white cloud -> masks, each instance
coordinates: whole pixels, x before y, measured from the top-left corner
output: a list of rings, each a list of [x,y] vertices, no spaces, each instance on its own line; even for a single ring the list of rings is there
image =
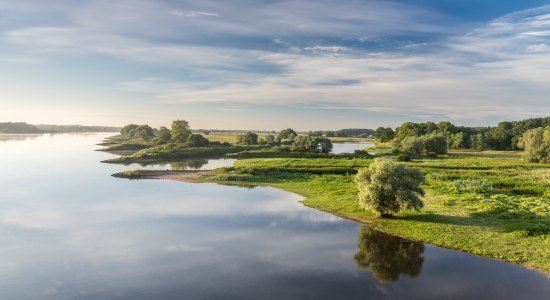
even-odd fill
[[[220,15],[216,13],[199,11],[180,9],[170,9],[172,10],[168,10],[168,14],[184,17],[199,17],[203,16],[212,17],[216,17]]]
[[[538,43],[540,36],[524,35],[524,31],[543,30],[549,26],[546,16],[515,18],[501,18],[473,31],[469,34],[450,38],[446,44],[440,45],[438,50],[422,54],[388,53],[367,53],[349,52],[346,47],[317,45],[305,48],[305,50],[343,54],[339,57],[312,55],[305,53],[274,53],[262,55],[259,60],[281,67],[284,72],[217,86],[205,89],[196,89],[189,85],[166,89],[161,87],[154,93],[158,99],[176,102],[223,102],[230,103],[302,105],[308,107],[322,107],[326,109],[352,109],[429,117],[442,116],[455,120],[480,120],[491,117],[514,118],[544,115],[550,112],[550,104],[547,99],[550,89],[547,81],[550,76],[550,56],[545,43]],[[333,103],[327,106],[318,104]]]
[[[183,9],[155,1],[127,1],[110,2],[94,1],[70,5],[60,0],[49,9],[66,16],[66,25],[48,25],[12,29],[2,35],[4,42],[16,49],[3,55],[17,62],[15,53],[38,58],[65,52],[102,56],[175,69],[184,69],[195,78],[193,82],[163,79],[121,80],[120,89],[150,95],[154,100],[172,103],[207,102],[223,102],[226,108],[239,107],[243,104],[276,104],[335,109],[351,109],[428,117],[437,115],[455,119],[481,119],[493,116],[503,118],[529,116],[550,112],[547,96],[550,92],[550,52],[547,47],[550,28],[550,6],[515,13],[497,19],[466,34],[455,34],[464,28],[443,21],[446,26],[439,26],[442,16],[413,6],[388,2],[357,2],[309,1],[264,2],[251,5],[249,1],[213,2],[208,1],[181,3]],[[428,43],[412,42],[390,49],[371,51],[348,46],[344,41],[376,42],[383,36],[407,34],[446,34],[449,38]],[[29,8],[12,4],[7,9],[25,10]],[[273,43],[283,46],[272,50]],[[317,40],[319,35],[330,42]]]

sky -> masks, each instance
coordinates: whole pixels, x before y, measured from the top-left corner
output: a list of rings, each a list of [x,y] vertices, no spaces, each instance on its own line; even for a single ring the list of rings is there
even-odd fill
[[[230,1],[122,0],[35,0],[0,0],[0,121],[23,121],[31,123],[101,125],[118,126],[133,123],[166,126],[174,119],[187,119],[193,128],[274,130],[290,127],[300,130],[325,130],[347,128],[395,127],[406,121],[422,122],[447,120],[459,125],[495,125],[501,121],[550,115],[550,1],[485,0],[351,1],[320,0],[308,1],[234,0]]]

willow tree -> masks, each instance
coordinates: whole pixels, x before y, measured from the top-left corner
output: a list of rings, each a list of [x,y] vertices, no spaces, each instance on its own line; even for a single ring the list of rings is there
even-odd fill
[[[424,192],[420,185],[424,182],[424,177],[418,168],[413,168],[382,158],[378,158],[366,168],[360,169],[355,178],[356,183],[359,191],[359,204],[363,209],[373,211],[384,217],[397,213],[402,210],[418,210],[423,207],[423,203],[419,196],[424,196]]]

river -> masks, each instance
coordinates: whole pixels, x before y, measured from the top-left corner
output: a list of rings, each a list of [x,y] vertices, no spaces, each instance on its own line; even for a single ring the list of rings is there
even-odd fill
[[[99,148],[96,144],[109,134],[66,134],[0,138],[0,291],[2,299],[384,299],[548,299],[550,286],[546,275],[523,267],[382,234],[356,223],[305,207],[299,202],[300,196],[268,187],[246,188],[205,183],[187,183],[162,180],[126,180],[109,176],[130,167],[99,163],[112,155],[92,150]]]

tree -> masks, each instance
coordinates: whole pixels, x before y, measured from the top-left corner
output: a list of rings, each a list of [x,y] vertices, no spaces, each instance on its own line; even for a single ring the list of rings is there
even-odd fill
[[[543,127],[527,130],[523,135],[519,143],[519,146],[524,148],[523,158],[527,161],[531,162],[535,162],[550,163],[550,127],[543,128]]]
[[[292,149],[297,151],[319,153],[328,153],[331,151],[333,146],[331,140],[325,137],[321,137],[313,135],[300,135],[295,138],[292,145]]]
[[[398,143],[398,147],[401,152],[409,153],[422,154],[434,153],[437,154],[443,154],[447,153],[447,141],[444,135],[439,133],[432,133],[427,135],[417,136],[408,136],[406,137]]]
[[[138,138],[144,140],[149,140],[154,137],[154,131],[150,126],[146,125],[141,125],[132,131],[132,135],[134,138]]]
[[[512,147],[512,140],[513,136],[512,131],[512,122],[500,122],[498,126],[491,129],[490,133],[492,140],[492,148],[500,150],[510,150]]]
[[[458,132],[460,133],[446,135],[447,139],[447,144],[448,148],[455,149],[462,149],[467,148],[468,144],[467,137],[465,133],[463,132]]]
[[[180,144],[186,143],[187,140],[190,134],[192,133],[188,122],[184,120],[175,120],[172,122],[171,131],[171,136],[172,142]]]
[[[441,133],[455,133],[457,129],[455,125],[448,121],[442,121],[437,124],[437,130]]]
[[[191,147],[203,147],[208,145],[210,141],[200,134],[190,134],[186,142],[187,145]]]
[[[258,135],[252,132],[248,132],[244,134],[238,134],[237,137],[237,142],[238,144],[247,145],[254,145],[258,144]]]
[[[388,128],[380,127],[376,129],[375,134],[376,139],[377,139],[382,142],[386,142],[391,140],[393,139],[395,134],[392,128]]]
[[[408,136],[404,138],[398,143],[398,148],[400,152],[409,153],[419,154],[424,152],[424,146],[423,139],[417,136]]]
[[[171,133],[169,129],[163,126],[161,126],[156,134],[155,139],[158,144],[166,144],[170,142],[171,138]]]
[[[424,206],[419,196],[424,196],[424,191],[420,186],[424,181],[424,177],[420,170],[416,168],[412,168],[383,158],[378,158],[366,168],[360,169],[355,177],[355,181],[359,191],[359,205],[366,210],[372,210],[384,217],[394,214],[405,209],[409,210],[412,209],[419,210]]]
[[[266,134],[258,139],[258,143],[260,144],[275,145],[276,143],[274,135],[270,134]]]
[[[121,128],[120,133],[120,134],[124,136],[128,136],[129,137],[131,132],[138,127],[140,126],[135,124],[130,124]]]
[[[420,274],[424,260],[423,253],[425,246],[421,243],[386,234],[372,229],[364,225],[361,229],[358,236],[358,245],[359,249],[353,257],[359,267],[370,269],[374,277],[381,282],[392,282],[397,280],[400,274],[404,274],[412,277],[416,277]]]
[[[288,140],[293,141],[297,134],[292,128],[288,128],[283,130],[279,133],[278,138],[281,140]]]
[[[439,133],[433,133],[421,137],[423,141],[424,145],[424,152],[426,153],[445,154],[447,153],[447,141],[444,135]]]

